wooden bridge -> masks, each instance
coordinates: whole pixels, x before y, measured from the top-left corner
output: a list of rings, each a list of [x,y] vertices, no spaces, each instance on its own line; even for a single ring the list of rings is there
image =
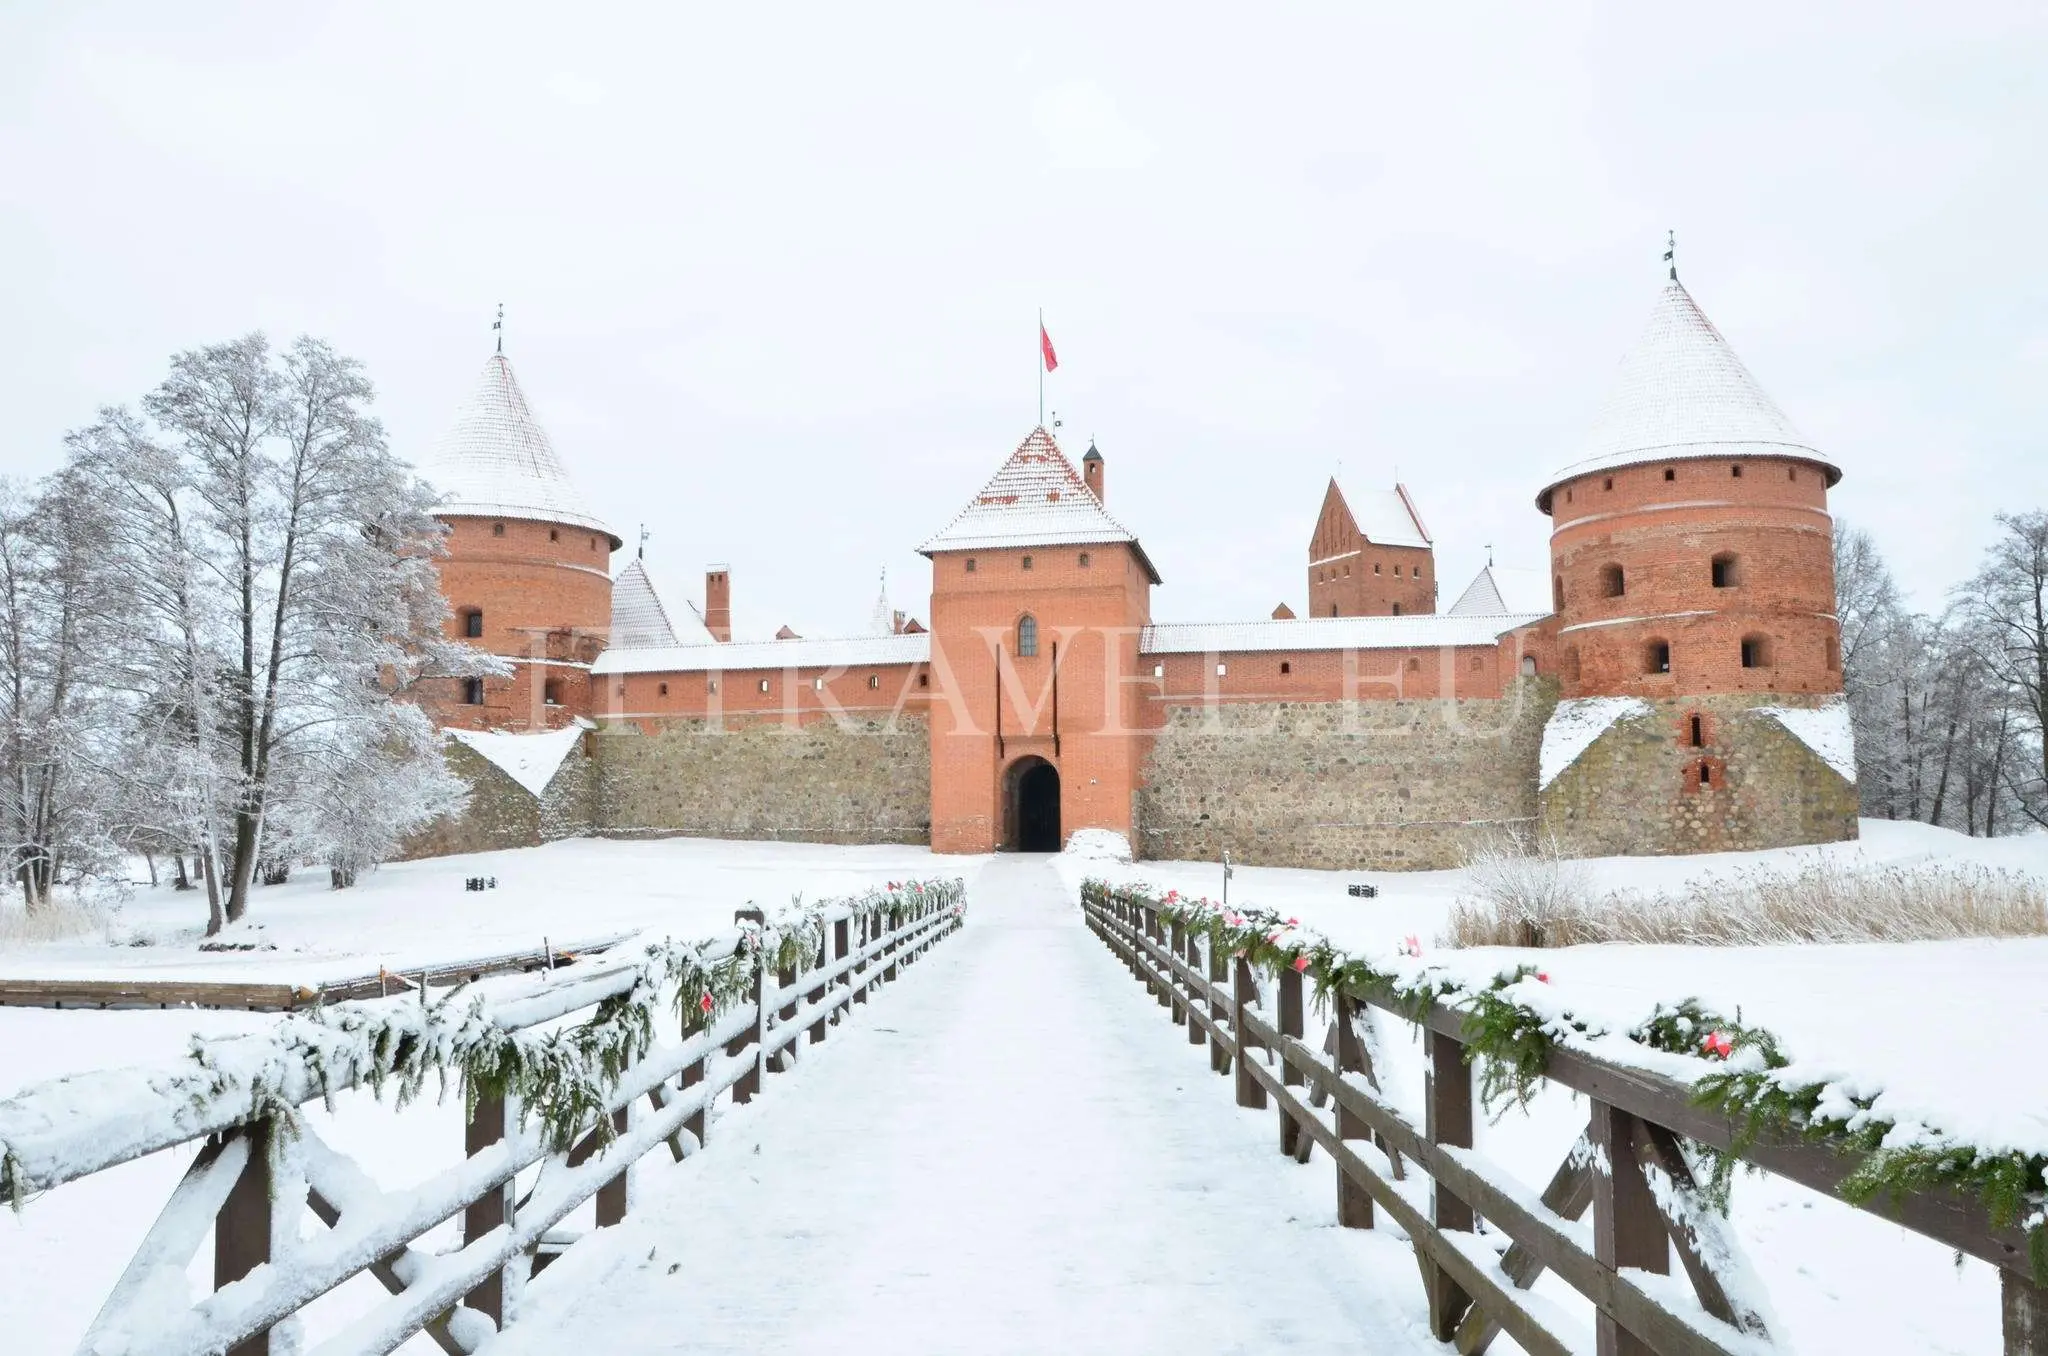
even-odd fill
[[[283,1107],[215,1109],[104,1138],[91,1152],[19,1157],[0,1191],[20,1197],[179,1143],[200,1145],[189,1171],[78,1346],[80,1353],[273,1353],[305,1307],[356,1275],[373,1276],[387,1298],[303,1338],[315,1356],[384,1351],[429,1341],[448,1353],[679,1352],[1484,1352],[1506,1337],[1525,1351],[1745,1356],[1790,1349],[1733,1258],[1741,1249],[1695,1186],[1681,1140],[1734,1152],[1763,1170],[1830,1192],[1856,1164],[1828,1144],[1743,1138],[1671,1080],[1574,1053],[1554,1054],[1545,1075],[1585,1096],[1587,1130],[1540,1193],[1473,1154],[1473,1084],[1458,1011],[1415,1011],[1369,989],[1335,993],[1324,1035],[1312,1042],[1301,974],[1264,972],[1173,929],[1143,902],[1098,899],[1077,914],[1043,859],[998,858],[974,884],[972,925],[908,983],[893,985],[961,922],[941,900],[823,916],[814,931],[744,933],[690,962],[743,983],[745,999],[696,1016],[613,1071],[566,1141],[498,1095],[475,1100],[454,1165],[406,1193],[388,1193],[306,1130],[287,1137]],[[1923,1192],[1875,1208],[2000,1274],[2006,1356],[2048,1356],[2048,1313],[2019,1229],[1995,1227],[1975,1200]],[[494,1031],[541,1033],[645,999],[646,969],[595,967],[489,1010]],[[1420,1124],[1383,1093],[1361,1032],[1365,1012],[1420,1027],[1428,1081]],[[215,1291],[183,1313],[162,1311],[164,1268],[181,1269],[211,1237]],[[1591,1330],[1530,1288],[1547,1272],[1590,1303]],[[1274,1117],[1263,1147],[1244,1134],[1245,1107]],[[24,1124],[19,1102],[0,1105],[0,1146]],[[461,1242],[436,1253],[421,1240],[454,1219]],[[1146,1036],[1147,1012],[1179,1025],[1186,1040]],[[562,1227],[586,1201],[595,1232]],[[61,1188],[27,1209],[63,1209]],[[298,1238],[306,1209],[327,1227]]]

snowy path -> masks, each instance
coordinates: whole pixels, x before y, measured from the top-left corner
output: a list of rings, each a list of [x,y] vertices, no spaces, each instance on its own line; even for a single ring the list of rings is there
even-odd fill
[[[1043,858],[995,858],[972,884],[968,927],[933,951],[753,1105],[713,1125],[709,1151],[678,1167],[651,1156],[629,1222],[584,1243],[530,1285],[523,1314],[490,1349],[498,1356],[591,1352],[792,1353],[1333,1353],[1430,1351],[1412,1254],[1394,1236],[1335,1228],[1329,1163],[1300,1168],[1276,1153],[1272,1116],[1235,1109],[1226,1084],[1083,924]]]

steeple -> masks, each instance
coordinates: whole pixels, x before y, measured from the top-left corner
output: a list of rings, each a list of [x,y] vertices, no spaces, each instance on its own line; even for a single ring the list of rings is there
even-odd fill
[[[1155,585],[1160,581],[1134,534],[1109,515],[1045,427],[1039,426],[1017,447],[978,494],[942,530],[918,548],[921,554],[949,551],[1095,543],[1129,543]]]
[[[472,393],[459,409],[452,425],[418,469],[439,495],[434,511],[437,515],[522,519],[584,528],[605,534],[613,551],[622,547],[622,539],[599,519],[569,477],[548,436],[534,418],[508,360],[501,352],[490,355]]]
[[[1588,473],[1632,465],[1708,457],[1794,457],[1823,467],[1830,486],[1840,479],[1840,471],[1806,439],[1764,391],[1675,275],[1675,263],[1640,337],[1623,358],[1612,387],[1578,459],[1554,473],[1536,503],[1547,512],[1551,491],[1563,482]]]

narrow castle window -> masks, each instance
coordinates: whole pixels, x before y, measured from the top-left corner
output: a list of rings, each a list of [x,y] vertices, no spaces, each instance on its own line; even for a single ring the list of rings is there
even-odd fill
[[[1567,503],[1572,502],[1573,498],[1573,491],[1568,488],[1567,491]]]
[[[1607,491],[1612,491],[1614,484],[1613,478],[1610,476],[1604,478],[1603,490]]]
[[[1022,556],[1021,565],[1022,569],[1028,571],[1033,569],[1033,557],[1029,555]]]
[[[1788,467],[1788,481],[1797,481],[1797,467]]]
[[[920,673],[918,679],[918,686],[921,688],[929,688],[929,675],[925,673]]]
[[[598,539],[594,536],[589,538],[590,549],[594,551],[598,548]]]
[[[813,688],[814,692],[821,692],[823,686],[822,677],[814,677],[813,682]]]
[[[1375,561],[1373,567],[1374,574],[1377,575],[1381,574],[1382,570],[1381,562]]]
[[[1668,467],[1664,469],[1663,476],[1664,480],[1668,482],[1675,481],[1675,468]]]
[[[1339,615],[1338,604],[1332,603],[1329,610],[1329,616],[1334,617]]]
[[[1768,667],[1770,660],[1768,638],[1760,634],[1742,638],[1740,651],[1742,667],[1751,669]]]
[[[1736,478],[1740,478],[1742,474],[1742,466],[1739,464],[1735,464],[1730,467],[1732,477]]]
[[[1553,578],[1554,609],[1561,612],[1564,605],[1564,587],[1561,575]]]
[[[462,614],[463,634],[466,638],[477,639],[483,637],[483,612],[479,609],[465,609]]]
[[[1645,673],[1654,675],[1659,674],[1669,674],[1671,670],[1671,648],[1667,641],[1655,640],[1648,643],[1645,648]]]
[[[1291,673],[1291,662],[1283,660],[1280,664],[1280,673],[1286,675]]]
[[[1689,742],[1691,747],[1699,748],[1704,746],[1704,737],[1703,718],[1698,714],[1692,714],[1689,718]]]
[[[1400,603],[1396,602],[1391,605],[1392,607],[1391,615],[1398,617],[1402,615],[1402,607]]]
[[[976,559],[971,557],[965,560],[964,568],[965,572],[970,573],[976,572]]]
[[[1350,574],[1350,568],[1349,563],[1346,563],[1343,568],[1343,575],[1348,578]]]
[[[1019,620],[1017,628],[1017,654],[1021,657],[1036,657],[1038,645],[1038,630],[1035,618],[1027,614]]]
[[[551,706],[560,705],[560,685],[558,680],[549,679],[543,684],[543,696],[544,704]]]
[[[505,524],[502,522],[497,522],[493,524],[492,532],[495,537],[501,537],[505,535]]]
[[[1482,657],[1476,654],[1470,657],[1468,666],[1471,672],[1481,672],[1483,665]]]
[[[1089,568],[1091,565],[1091,557],[1089,552],[1080,552],[1078,558],[1078,565],[1082,568]]]
[[[549,528],[549,538],[551,542],[555,542],[559,540],[559,529]]]
[[[1737,557],[1731,553],[1721,553],[1711,559],[1711,578],[1712,586],[1718,589],[1735,587],[1739,581]]]
[[[1155,664],[1153,670],[1152,678],[1159,679],[1164,678],[1164,668],[1163,664]]]
[[[1712,766],[1703,760],[1699,765],[1698,776],[1698,783],[1701,788],[1707,789],[1713,785]]]
[[[718,692],[718,680],[714,677],[707,677],[706,682],[706,689],[707,695],[716,695]]]
[[[1538,672],[1537,659],[1532,655],[1524,655],[1521,661],[1520,669],[1523,676],[1536,676]]]
[[[878,690],[880,686],[880,680],[879,675],[870,675],[868,679],[867,685],[870,690]]]
[[[1609,564],[1601,568],[1600,577],[1603,596],[1612,598],[1625,596],[1625,579],[1623,567],[1618,564]]]
[[[1218,662],[1215,667],[1216,676],[1220,678],[1226,676],[1227,666],[1224,662]]]
[[[669,686],[667,682],[661,682],[658,686],[658,695],[666,697],[669,693]]]
[[[465,679],[463,700],[466,705],[482,705],[484,701],[484,679],[477,677]]]
[[[770,693],[770,679],[763,678],[758,681],[758,691],[763,694]]]

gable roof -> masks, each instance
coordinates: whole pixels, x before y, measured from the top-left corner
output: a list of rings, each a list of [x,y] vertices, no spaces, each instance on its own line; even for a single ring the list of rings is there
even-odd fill
[[[928,557],[940,551],[1099,543],[1128,544],[1155,585],[1162,581],[1133,534],[1110,516],[1043,426],[1035,428],[948,525],[917,549]]]
[[[493,353],[467,400],[459,407],[453,423],[418,468],[440,497],[433,510],[437,515],[510,518],[576,526],[604,533],[615,551],[623,541],[597,517],[566,472],[547,435],[534,418],[506,357]]]
[[[1359,531],[1370,544],[1383,546],[1431,548],[1432,540],[1404,485],[1397,482],[1391,489],[1364,489],[1338,485],[1339,496],[1349,510]]]
[[[624,648],[670,647],[685,644],[707,644],[714,642],[693,609],[673,614],[663,602],[641,558],[636,556],[613,579],[609,645]]]
[[[887,666],[928,662],[932,637],[923,631],[896,635],[837,638],[790,638],[756,642],[710,643],[639,649],[606,649],[593,664],[590,671],[598,676],[634,673],[776,671]]]
[[[1662,289],[1645,329],[1621,361],[1617,376],[1578,459],[1553,474],[1536,503],[1548,513],[1552,491],[1564,481],[1591,472],[1644,463],[1706,457],[1789,456],[1821,464],[1831,485],[1840,479],[1840,470],[1814,448],[1760,386],[1683,285],[1674,278]]]
[[[1497,616],[1513,614],[1546,614],[1553,610],[1547,581],[1542,571],[1490,565],[1483,568],[1444,615],[1453,616]]]

